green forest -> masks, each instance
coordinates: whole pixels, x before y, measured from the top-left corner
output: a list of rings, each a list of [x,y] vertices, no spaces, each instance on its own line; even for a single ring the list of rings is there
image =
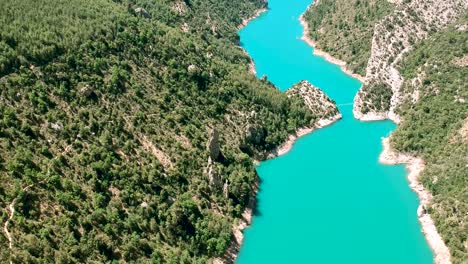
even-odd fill
[[[304,17],[310,28],[309,37],[316,42],[317,48],[326,52],[337,58],[346,62],[348,69],[364,77],[367,64],[371,53],[372,38],[375,24],[385,16],[391,13],[394,9],[394,5],[387,0],[319,0],[308,9]]]
[[[300,98],[288,98],[266,80],[259,80],[248,72],[249,59],[240,48],[236,27],[242,20],[266,5],[264,1],[160,0],[57,0],[5,0],[0,2],[0,207],[0,223],[7,223],[12,245],[3,229],[0,236],[0,262],[31,263],[206,263],[214,257],[223,256],[232,239],[231,228],[245,208],[257,179],[252,159],[260,157],[280,144],[297,128],[310,125],[317,119]],[[218,179],[212,182],[207,172],[210,134],[215,129],[219,134],[219,151],[210,167]],[[16,211],[10,221],[11,204]]]
[[[405,57],[401,71],[406,80],[402,89],[409,93],[419,91],[420,100],[413,105],[410,98],[399,108],[399,113],[404,120],[392,136],[391,144],[398,150],[422,157],[426,163],[426,167],[422,173],[421,180],[424,185],[434,196],[429,211],[452,254],[454,263],[464,263],[468,258],[466,247],[468,236],[466,224],[468,220],[468,180],[467,176],[468,152],[468,106],[465,100],[468,96],[468,69],[466,63],[468,51],[468,36],[466,32],[458,29],[462,25],[468,23],[468,16],[443,31],[435,34],[424,41]],[[415,83],[410,81],[419,76],[421,80]]]
[[[249,59],[238,46],[237,24],[267,5],[263,0],[55,0],[2,0],[0,6],[0,219],[2,225],[0,255],[0,263],[206,263],[216,257],[222,257],[233,240],[231,228],[239,219],[253,193],[257,178],[253,161],[278,146],[297,128],[311,125],[319,118],[297,97],[288,98],[266,80],[259,80],[248,72]],[[467,25],[467,16],[443,31],[432,34],[405,56],[400,70],[406,80],[402,88],[406,94],[418,94],[417,103],[410,98],[397,109],[403,121],[391,137],[391,145],[398,150],[422,157],[427,163],[420,180],[434,196],[429,211],[438,229],[451,251],[454,263],[463,263],[467,260],[468,180],[466,176],[468,145],[467,67],[468,37],[461,25]],[[347,62],[351,70],[363,75],[369,58],[373,24],[395,8],[386,0],[321,1],[307,12],[306,18],[318,47]],[[388,109],[389,88],[381,85],[372,90],[382,94],[381,109]],[[220,135],[213,145],[213,130]],[[11,240],[3,229],[6,222]],[[10,205],[16,210],[12,219]]]

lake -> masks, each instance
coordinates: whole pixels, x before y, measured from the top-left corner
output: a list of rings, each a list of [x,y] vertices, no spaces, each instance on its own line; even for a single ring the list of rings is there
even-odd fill
[[[399,263],[432,263],[433,255],[422,233],[417,217],[418,197],[409,187],[404,166],[390,166],[379,164],[378,157],[382,149],[381,138],[389,135],[396,126],[391,121],[361,122],[353,118],[352,111],[353,99],[361,85],[359,81],[345,74],[336,66],[313,54],[313,49],[300,39],[303,31],[298,19],[311,2],[307,0],[268,0],[269,10],[239,31],[242,46],[254,60],[258,77],[265,76],[282,91],[302,80],[306,80],[322,90],[336,102],[343,116],[342,120],[299,139],[290,152],[277,158],[261,162],[257,169],[261,182],[257,198],[258,214],[254,216],[252,225],[244,231],[245,237],[236,264],[281,263]]]

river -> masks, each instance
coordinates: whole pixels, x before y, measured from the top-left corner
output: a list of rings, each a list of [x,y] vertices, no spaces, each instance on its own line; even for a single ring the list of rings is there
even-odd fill
[[[352,101],[361,84],[359,81],[343,73],[340,68],[313,54],[313,49],[300,39],[304,31],[298,19],[310,4],[310,0],[268,0],[269,10],[239,31],[242,46],[254,60],[258,77],[267,76],[282,92],[301,80],[306,80],[321,89],[336,102],[343,116],[342,120],[330,126],[316,131],[298,140],[290,152],[277,158],[263,162],[257,168],[261,183],[257,198],[257,213],[254,217],[252,225],[245,230],[245,237],[236,264],[283,263],[381,263],[412,263],[432,263],[433,255],[422,233],[417,217],[418,198],[408,185],[404,166],[387,166],[378,163],[378,157],[382,149],[381,138],[390,134],[395,127],[391,121],[361,122],[352,117]]]

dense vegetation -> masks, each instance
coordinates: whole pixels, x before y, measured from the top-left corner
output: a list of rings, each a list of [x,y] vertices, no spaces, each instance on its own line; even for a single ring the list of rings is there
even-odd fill
[[[390,106],[391,98],[393,93],[390,86],[385,83],[371,83],[364,86],[365,92],[363,98],[363,103],[361,111],[365,114],[371,111],[376,111],[374,112],[382,111],[386,112],[390,110]]]
[[[437,227],[450,249],[455,263],[464,263],[468,258],[466,247],[468,236],[466,225],[468,221],[468,192],[467,188],[468,184],[467,172],[468,136],[468,69],[466,65],[468,50],[468,35],[466,30],[459,30],[460,25],[466,25],[468,21],[467,17],[444,31],[436,34],[423,42],[405,58],[402,68],[402,72],[406,80],[403,89],[408,93],[419,91],[420,100],[413,105],[410,98],[404,103],[399,112],[404,121],[393,134],[391,142],[396,149],[423,157],[427,164],[421,179],[424,185],[434,196],[431,207],[429,211],[436,223]],[[465,65],[461,64],[464,57]]]
[[[11,250],[5,232],[0,235],[0,262],[30,263],[206,263],[210,258],[223,255],[231,240],[231,226],[244,210],[256,179],[252,158],[277,146],[296,128],[313,123],[316,117],[307,110],[302,100],[295,98],[289,99],[268,82],[258,80],[247,71],[248,59],[237,46],[236,24],[265,4],[261,1],[162,0],[158,1],[140,0],[62,0],[58,1],[6,0],[0,2],[0,202],[2,228],[10,215],[9,204],[17,210],[8,227],[12,237]],[[209,153],[207,144],[211,128],[218,128],[220,139],[221,153],[214,162],[214,169],[225,187],[210,183],[206,170]]]
[[[329,53],[333,56],[346,62],[349,69],[358,74],[364,76],[368,60],[370,56],[374,25],[382,18],[386,15],[391,13],[393,9],[393,5],[387,0],[321,0],[316,4],[312,5],[305,14],[305,19],[310,28],[309,36],[316,42],[317,48]]]

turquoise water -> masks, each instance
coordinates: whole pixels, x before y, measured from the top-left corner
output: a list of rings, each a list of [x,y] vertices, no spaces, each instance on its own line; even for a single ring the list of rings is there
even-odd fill
[[[356,80],[341,72],[339,68],[312,54],[312,49],[300,39],[303,31],[298,19],[311,0],[268,0],[270,10],[239,32],[242,45],[255,61],[258,77],[265,75],[283,91],[304,78],[320,88],[336,101],[344,118],[333,125],[315,132],[298,140],[291,151],[284,156],[263,162],[257,168],[261,181],[258,197],[258,212],[251,226],[245,230],[245,239],[237,260],[237,264],[280,263],[412,263],[432,263],[432,253],[422,234],[416,213],[418,202],[416,194],[412,192],[407,183],[404,166],[385,166],[378,163],[378,155],[382,151],[381,137],[386,136],[396,127],[392,122],[360,122],[352,117],[352,101],[361,84]]]

